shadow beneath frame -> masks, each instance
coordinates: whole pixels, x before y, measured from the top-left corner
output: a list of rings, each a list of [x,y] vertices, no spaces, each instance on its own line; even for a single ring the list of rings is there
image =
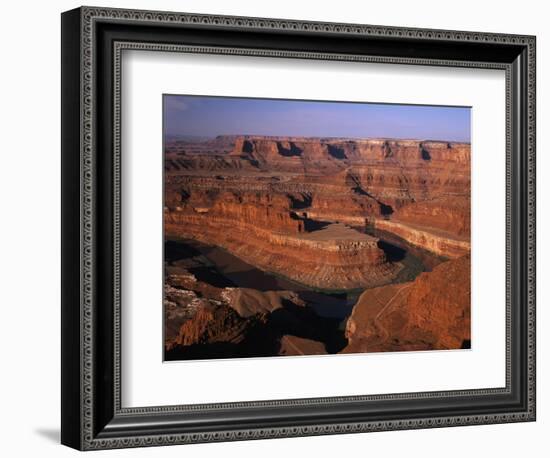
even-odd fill
[[[60,433],[59,429],[45,428],[37,428],[39,429],[35,429],[35,433],[40,436],[52,442],[59,443],[60,443]]]

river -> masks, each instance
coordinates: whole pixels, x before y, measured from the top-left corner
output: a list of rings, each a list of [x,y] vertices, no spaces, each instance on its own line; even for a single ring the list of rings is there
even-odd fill
[[[187,265],[191,259],[193,264],[187,268],[200,281],[219,287],[237,287],[250,288],[262,291],[287,290],[295,292],[317,312],[318,316],[343,320],[349,316],[359,296],[365,289],[359,289],[338,291],[314,289],[273,273],[263,271],[247,263],[220,247],[206,244],[190,239],[170,239],[165,242],[165,257],[167,262],[174,263],[186,260]],[[368,232],[380,238],[379,246],[384,250],[390,261],[400,263],[404,266],[398,276],[392,283],[400,283],[412,280],[423,271],[429,270],[439,263],[441,259],[409,245],[403,240],[389,234],[380,232],[374,233]]]

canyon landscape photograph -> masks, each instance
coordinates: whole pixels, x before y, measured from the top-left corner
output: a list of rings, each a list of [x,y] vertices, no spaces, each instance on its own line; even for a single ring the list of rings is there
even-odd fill
[[[164,242],[164,361],[234,358],[471,349],[470,297],[471,109],[466,107],[184,95],[163,95],[164,203],[163,214]]]

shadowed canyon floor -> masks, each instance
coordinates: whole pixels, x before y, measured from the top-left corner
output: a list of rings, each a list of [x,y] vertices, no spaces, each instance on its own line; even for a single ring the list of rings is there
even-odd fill
[[[470,145],[465,143],[384,139],[362,140],[331,138],[223,136],[199,141],[173,139],[165,144],[165,356],[167,360],[441,349],[466,348],[470,345]]]

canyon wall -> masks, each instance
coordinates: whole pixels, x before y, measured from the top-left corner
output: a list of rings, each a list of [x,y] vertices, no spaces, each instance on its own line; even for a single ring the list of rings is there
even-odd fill
[[[293,291],[260,291],[256,289],[233,287],[222,284],[215,286],[198,278],[191,271],[202,268],[203,261],[198,253],[184,253],[165,262],[166,269],[164,307],[165,319],[165,360],[196,359],[283,355],[322,354],[339,351],[345,343],[339,329],[339,321],[320,317]]]
[[[469,251],[470,211],[470,144],[464,143],[408,140],[315,138],[292,137],[222,136],[203,143],[172,142],[166,145],[165,221],[168,235],[182,236],[181,227],[185,225],[187,232],[194,236],[203,228],[209,228],[201,238],[211,244],[216,242],[216,224],[220,224],[220,238],[228,238],[222,231],[233,230],[283,246],[305,246],[308,242],[295,240],[295,234],[306,234],[327,223],[342,223],[358,228],[375,227],[388,231],[440,256],[455,257]],[[381,254],[372,249],[367,257],[378,264]],[[224,247],[233,251],[232,244],[226,241]]]
[[[225,136],[202,143],[169,142],[166,149],[165,228],[167,237],[190,237],[223,247],[259,267],[317,287],[328,282],[331,288],[368,287],[391,280],[398,268],[387,263],[375,240],[356,234],[354,244],[338,239],[311,240],[309,235],[329,224],[342,223],[361,230],[375,228],[392,233],[413,244],[440,256],[454,258],[469,252],[470,212],[470,145],[465,143],[406,140],[371,140],[238,136]],[[346,231],[340,230],[329,233],[338,237]]]
[[[346,336],[349,343],[342,352],[347,353],[470,348],[470,298],[471,294],[470,275],[470,256],[466,255],[459,258],[442,263],[431,272],[424,272],[411,283],[395,284],[367,290],[361,295],[346,325]]]
[[[427,228],[419,226],[414,226],[395,221],[381,220],[377,220],[375,223],[376,228],[384,231],[391,232],[411,244],[446,258],[454,258],[459,257],[470,252],[470,243],[469,239],[461,239],[457,238],[452,234],[439,231],[435,231],[431,228]]]
[[[400,266],[389,263],[376,238],[360,233],[340,224],[330,224],[316,231],[306,232],[307,220],[295,220],[289,214],[259,205],[252,207],[235,205],[231,212],[229,201],[224,199],[220,209],[215,206],[208,210],[202,207],[199,212],[183,207],[178,211],[165,211],[165,234],[170,238],[190,238],[209,244],[220,246],[246,262],[263,270],[281,275],[302,284],[323,289],[347,289],[375,286],[389,282],[400,271]],[[254,213],[257,218],[249,219]]]
[[[344,339],[341,320],[322,319],[302,296],[287,290],[268,291],[237,287],[229,282],[200,280],[191,272],[205,268],[201,256],[167,262],[165,282],[165,328],[167,359],[331,353],[461,348],[469,346],[470,244],[470,144],[438,141],[247,136],[243,135],[197,141],[181,140],[166,142],[164,229],[166,240],[192,239],[206,245],[219,247],[255,268],[326,294],[351,290],[363,290],[346,324]],[[379,238],[386,233],[431,253],[432,263],[417,278],[405,276],[405,260],[388,250],[387,243]]]

